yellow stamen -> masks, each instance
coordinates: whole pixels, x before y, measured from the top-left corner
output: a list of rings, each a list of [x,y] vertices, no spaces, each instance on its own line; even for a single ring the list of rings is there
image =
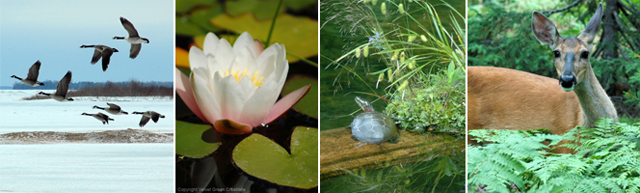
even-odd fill
[[[257,81],[254,82],[254,86],[255,85],[259,87],[264,83],[263,81],[264,77],[260,77]]]
[[[237,70],[239,71],[235,72],[234,76],[237,81],[240,82],[241,77],[238,77],[240,70]]]
[[[258,71],[252,76],[251,81],[254,82],[259,73],[259,71]]]
[[[230,75],[234,77],[238,82],[247,75],[248,69],[246,69],[240,73],[240,70],[234,71],[229,72],[229,70],[225,70],[224,77],[230,76]],[[251,82],[252,82],[254,86],[259,87],[263,84],[264,77],[259,77],[259,71],[256,71],[252,77],[251,78]]]
[[[242,76],[240,77],[243,78],[245,76],[248,70],[249,69],[245,69],[243,72]]]

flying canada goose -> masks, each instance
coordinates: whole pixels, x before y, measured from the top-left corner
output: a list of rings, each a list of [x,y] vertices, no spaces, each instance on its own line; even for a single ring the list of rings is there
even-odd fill
[[[131,114],[142,114],[142,118],[139,124],[140,127],[142,127],[147,124],[147,123],[151,118],[156,124],[160,117],[161,118],[165,118],[165,116],[158,113],[154,111],[139,112],[135,112],[135,111]]]
[[[149,40],[146,38],[141,38],[132,23],[125,18],[120,16],[120,20],[126,31],[128,32],[129,36],[127,37],[122,37],[116,36],[112,39],[124,39],[131,44],[130,53],[130,57],[131,59],[135,59],[139,53],[141,49],[141,44],[144,43],[149,43]]]
[[[37,79],[39,74],[39,70],[41,65],[41,63],[38,59],[29,69],[29,71],[26,78],[23,79],[14,75],[10,76],[13,78],[15,78],[28,85],[34,87],[38,86],[42,86],[45,84],[41,82],[38,82]]]
[[[102,113],[92,114],[84,113],[81,115],[91,116],[100,121],[104,124],[108,124],[109,120],[113,121],[115,120],[106,115]]]
[[[81,48],[95,48],[95,49],[91,62],[91,64],[95,64],[102,56],[102,68],[105,72],[109,64],[111,55],[115,52],[119,52],[116,48],[112,48],[108,46],[102,45],[82,45]]]
[[[66,96],[71,79],[72,75],[71,71],[68,71],[64,77],[58,82],[56,92],[51,94],[52,93],[49,93],[39,92],[39,94],[45,95],[50,97],[56,100],[61,102],[68,101],[73,101],[73,99],[71,98],[67,98]]]
[[[100,107],[96,105],[93,106],[94,109],[99,109],[104,110],[109,113],[116,115],[124,114],[127,115],[128,113],[126,112],[121,110],[121,107],[115,104],[111,103],[107,103],[107,105],[110,107]]]

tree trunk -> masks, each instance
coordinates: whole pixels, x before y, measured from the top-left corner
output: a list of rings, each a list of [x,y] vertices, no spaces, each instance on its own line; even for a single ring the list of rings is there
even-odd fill
[[[602,56],[603,59],[609,59],[618,58],[618,53],[617,44],[615,43],[616,37],[616,23],[614,15],[619,11],[618,4],[618,0],[606,0],[606,6],[604,10],[603,17],[603,24],[602,22],[603,31],[600,43],[603,47]]]

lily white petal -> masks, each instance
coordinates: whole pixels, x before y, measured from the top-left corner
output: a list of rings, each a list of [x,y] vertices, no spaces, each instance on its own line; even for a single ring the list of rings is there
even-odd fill
[[[220,66],[221,64],[221,69],[229,69],[235,60],[236,59],[236,55],[231,46],[229,42],[225,39],[221,39],[218,43],[217,48],[214,55],[213,54],[213,59],[217,61]]]
[[[219,40],[219,38],[213,34],[212,33],[208,33],[205,37],[205,40],[203,46],[203,52],[207,55],[214,55],[215,51],[216,51]]]
[[[276,43],[263,50],[260,44],[255,42],[251,36],[245,32],[236,41],[233,46],[225,39],[220,39],[212,33],[206,35],[202,51],[196,47],[191,48],[189,54],[189,60],[192,72],[189,78],[189,82],[184,81],[185,77],[179,75],[178,93],[190,109],[204,121],[213,124],[217,131],[230,134],[239,134],[251,131],[251,127],[255,127],[272,122],[294,105],[308,91],[309,86],[303,87],[284,97],[276,103],[278,97],[285,82],[289,67],[284,46]],[[193,96],[181,96],[190,94]]]

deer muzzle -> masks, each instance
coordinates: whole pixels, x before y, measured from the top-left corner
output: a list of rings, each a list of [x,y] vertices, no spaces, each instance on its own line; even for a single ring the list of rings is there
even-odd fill
[[[565,63],[563,71],[559,79],[559,82],[564,91],[572,91],[577,83],[577,81],[573,72],[574,66],[574,57],[575,59],[574,53],[570,52],[567,52],[565,56]]]

